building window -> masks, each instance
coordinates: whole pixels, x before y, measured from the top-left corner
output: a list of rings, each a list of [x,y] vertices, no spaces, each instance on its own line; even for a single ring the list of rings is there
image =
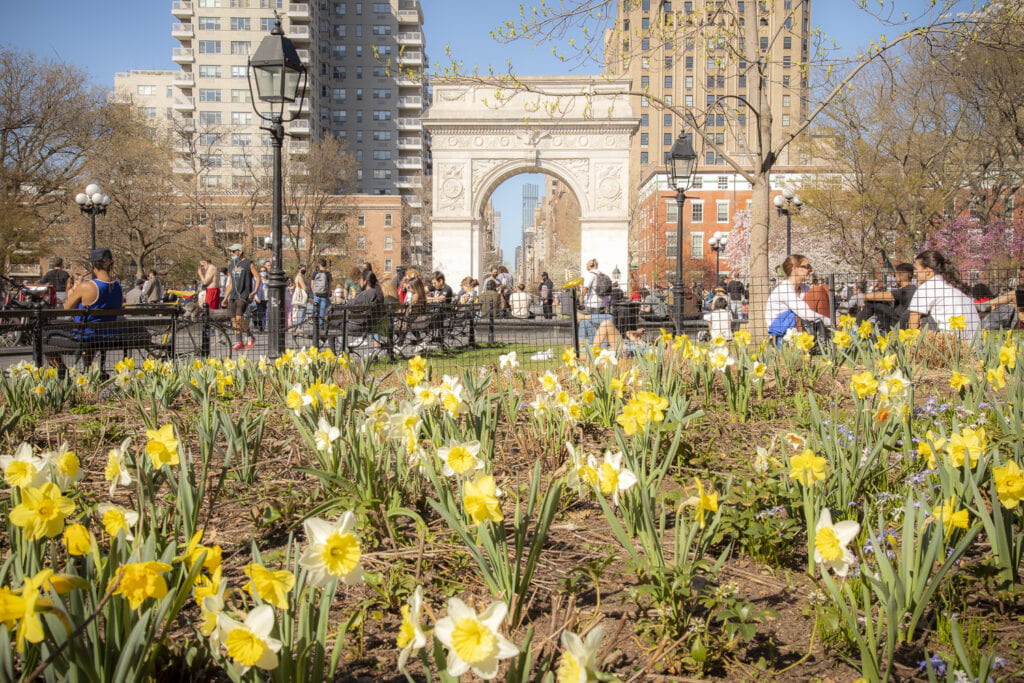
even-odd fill
[[[357,242],[356,246],[358,250],[366,250],[366,238],[363,234],[359,236],[357,236]]]
[[[251,19],[247,17],[231,17],[230,22],[230,27],[232,31],[247,31],[251,30]]]
[[[156,86],[152,85],[137,85],[137,95],[156,95]]]
[[[250,41],[231,41],[231,54],[236,55],[248,55],[250,52]]]
[[[729,180],[728,176],[718,176],[717,181],[717,189],[722,190],[727,190],[729,185]]]
[[[769,41],[768,37],[760,37],[759,44],[760,50],[765,51],[768,49]]]
[[[694,259],[704,259],[704,232],[695,232],[690,234],[691,252],[690,257]]]
[[[644,132],[646,133],[641,133],[640,140],[640,145],[643,146],[648,146],[649,142],[649,133]]]
[[[645,127],[649,126],[649,115],[645,113],[641,115],[641,121],[640,123],[641,127]]]
[[[389,110],[374,110],[373,112],[372,119],[376,121],[387,121],[392,119],[392,112]]]
[[[391,150],[374,150],[372,155],[374,160],[391,160]]]
[[[249,125],[252,121],[252,112],[231,112],[231,123],[235,125]]]
[[[372,177],[377,180],[388,180],[392,178],[392,173],[391,169],[374,169],[372,172]]]
[[[274,18],[264,17],[260,19],[260,32],[269,32],[274,28],[275,22]]]
[[[198,8],[217,8],[221,7],[221,0],[198,0]]]
[[[200,16],[197,23],[199,30],[220,30],[220,18],[216,17],[206,17]]]
[[[141,115],[147,118],[156,118],[156,107],[139,107],[138,110]]]
[[[667,74],[664,78],[664,88],[669,89],[673,87],[673,81],[672,76],[668,75]]]
[[[781,125],[785,127],[790,125],[791,119],[790,115],[788,114],[783,114],[781,118]]]
[[[686,90],[692,90],[694,86],[694,80],[693,76],[686,76],[684,81]]]
[[[692,189],[703,189],[703,176],[699,175],[695,175],[692,179]]]
[[[391,140],[392,136],[392,132],[388,130],[374,130],[373,133],[373,140],[378,141],[386,141]]]
[[[650,42],[649,38],[643,38],[641,41],[641,47],[642,51],[648,51],[650,48]]]
[[[232,156],[232,167],[236,169],[244,169],[250,167],[252,163],[252,156],[244,154],[236,154]]]
[[[221,89],[200,89],[199,94],[199,102],[221,102],[222,98]]]
[[[643,166],[649,163],[648,158],[648,152],[645,151],[640,153],[640,162]]]
[[[694,100],[693,95],[685,95],[684,98],[684,103],[686,107],[693,107],[694,103]]]
[[[791,96],[789,95],[783,95],[782,98],[782,106],[785,107],[790,107],[791,105]]]
[[[221,53],[221,42],[213,40],[199,40],[199,54],[217,54]]]
[[[666,202],[666,223],[676,223],[678,220],[678,202],[674,200],[670,200]]]
[[[691,203],[691,223],[703,223],[703,201],[696,200]]]
[[[685,66],[686,70],[693,70],[694,66],[694,60],[693,56],[686,56],[685,61]]]
[[[389,273],[393,272],[393,259],[389,258],[384,258],[384,272]]]
[[[716,203],[717,223],[729,223],[729,200],[719,200]]]
[[[791,49],[792,45],[792,38],[788,36],[787,36],[783,38],[783,48],[786,49]]]
[[[673,143],[672,132],[665,132],[663,135],[663,145],[667,146],[671,146]]]
[[[252,143],[252,134],[232,134],[232,145],[240,147],[250,146]]]
[[[231,66],[231,78],[247,78],[247,66],[243,65],[239,66]]]
[[[210,146],[219,144],[220,140],[220,134],[214,133],[201,133],[198,138],[198,144],[201,146]]]
[[[372,29],[373,35],[384,36],[391,35],[392,29],[390,25],[374,25]]]
[[[388,235],[384,237],[384,241],[383,239],[384,247],[383,245],[384,250],[393,250],[393,237]]]
[[[205,125],[211,125],[220,124],[222,121],[222,117],[221,112],[215,111],[199,111],[199,123]]]
[[[393,227],[393,214],[389,213],[384,213],[384,227]]]
[[[200,78],[221,78],[221,67],[217,65],[200,65],[198,72]]]
[[[373,89],[373,99],[390,99],[392,95],[392,89]]]
[[[675,232],[666,232],[665,235],[666,253],[666,257],[671,258],[677,256],[677,250],[676,246],[677,242],[677,236]]]
[[[357,227],[365,227],[366,224],[365,219],[365,213],[357,213]]]

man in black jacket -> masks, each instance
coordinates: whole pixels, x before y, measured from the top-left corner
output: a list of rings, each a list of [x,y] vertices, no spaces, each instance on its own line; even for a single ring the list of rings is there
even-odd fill
[[[553,283],[550,279],[547,272],[541,272],[541,281],[538,288],[538,295],[542,305],[543,318],[550,319],[553,317],[553,311],[554,287]]]

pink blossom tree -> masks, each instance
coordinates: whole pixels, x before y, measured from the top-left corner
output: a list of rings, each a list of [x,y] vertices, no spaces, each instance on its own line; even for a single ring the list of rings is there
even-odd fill
[[[1009,222],[997,219],[985,223],[974,217],[963,215],[946,221],[939,229],[931,233],[925,241],[923,248],[938,250],[951,259],[961,271],[1015,268],[1024,258],[1024,222],[1018,221]]]

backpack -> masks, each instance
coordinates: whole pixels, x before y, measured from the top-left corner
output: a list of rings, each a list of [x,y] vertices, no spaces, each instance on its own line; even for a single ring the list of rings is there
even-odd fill
[[[612,289],[612,283],[610,277],[602,272],[598,271],[595,273],[594,288],[596,294],[601,297],[607,297]]]
[[[330,295],[329,289],[329,275],[328,271],[320,270],[314,276],[312,281],[314,296],[325,297]]]

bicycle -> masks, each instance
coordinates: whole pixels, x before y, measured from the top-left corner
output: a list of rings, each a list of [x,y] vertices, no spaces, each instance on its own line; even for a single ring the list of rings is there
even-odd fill
[[[0,316],[0,347],[29,346],[32,342],[31,334],[33,325],[26,323],[27,311],[42,307],[56,307],[56,291],[52,285],[29,284],[21,284],[6,276],[0,274],[0,311],[14,311],[25,312],[21,315]],[[10,321],[20,319],[17,323]]]
[[[204,320],[205,313],[202,306],[197,302],[197,292],[181,290],[168,290],[167,294],[174,296],[175,300],[164,302],[170,306],[180,307],[184,310],[181,319],[174,330],[169,329],[165,330],[161,342],[169,347],[172,332],[174,336],[174,356],[179,357],[185,356],[200,357],[207,355],[231,357],[231,334],[230,321],[226,319],[222,321],[212,317],[208,320]],[[163,353],[156,351],[155,355],[162,357]]]

